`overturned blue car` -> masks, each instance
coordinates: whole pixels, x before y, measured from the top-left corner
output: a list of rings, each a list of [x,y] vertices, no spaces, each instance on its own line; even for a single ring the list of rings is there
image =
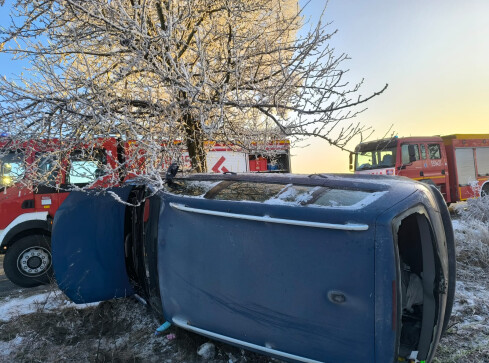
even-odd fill
[[[57,212],[52,233],[53,266],[59,287],[76,303],[85,303],[138,294],[165,320],[188,330],[247,349],[290,361],[305,362],[395,362],[405,360],[431,361],[440,338],[449,320],[455,292],[455,258],[453,232],[449,215],[443,197],[435,187],[401,178],[351,175],[293,175],[261,174],[225,175],[198,174],[179,178],[169,178],[164,189],[156,192],[144,185],[128,185],[99,195],[72,192]]]

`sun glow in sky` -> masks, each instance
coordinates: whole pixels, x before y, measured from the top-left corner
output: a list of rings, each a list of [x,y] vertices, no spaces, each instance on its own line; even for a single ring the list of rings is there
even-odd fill
[[[380,0],[330,0],[323,19],[331,23],[330,30],[339,29],[331,42],[338,54],[347,53],[352,58],[343,65],[349,70],[347,78],[352,84],[364,79],[364,85],[360,93],[365,96],[381,89],[387,82],[390,86],[384,93],[367,104],[368,109],[354,120],[369,126],[375,131],[369,140],[380,138],[393,132],[399,136],[465,133],[489,133],[489,0],[420,0],[402,1]],[[329,172],[348,172],[348,153],[327,145],[323,140],[310,139],[292,150],[292,171],[298,173]],[[22,70],[22,64],[10,61],[4,54],[0,59],[0,74],[9,76]],[[310,0],[305,9],[304,16],[316,21],[325,4],[326,0]],[[5,6],[0,9],[0,25],[7,25],[9,8]],[[359,140],[354,140],[349,146],[352,150]],[[303,7],[308,0],[299,0]]]
[[[489,133],[489,0],[423,0],[401,1],[377,0],[330,0],[325,13],[325,21],[332,22],[331,30],[339,29],[332,42],[338,53],[348,53],[351,59],[343,65],[350,70],[348,80],[353,82],[365,79],[365,84],[361,91],[363,95],[379,90],[388,82],[389,87],[383,94],[368,103],[366,111],[357,117],[356,121],[372,127],[375,131],[369,140],[383,137],[392,125],[389,135],[393,132],[399,136],[443,135],[457,133]],[[327,172],[348,172],[348,153],[328,146],[322,140],[309,140],[307,148],[293,148],[292,171],[298,173]],[[324,5],[325,0],[311,0],[305,10],[306,16],[317,17]],[[348,145],[353,149],[358,140]],[[307,4],[305,0],[300,0],[301,5]]]

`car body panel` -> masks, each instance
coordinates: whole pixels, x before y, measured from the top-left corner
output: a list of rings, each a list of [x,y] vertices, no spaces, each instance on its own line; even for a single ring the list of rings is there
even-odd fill
[[[251,343],[318,360],[325,357],[346,362],[362,359],[373,360],[374,290],[374,253],[373,238],[368,237],[369,231],[346,231],[281,224],[205,215],[179,210],[169,204],[178,203],[204,210],[218,210],[247,215],[263,215],[283,219],[293,219],[296,208],[242,202],[238,203],[165,196],[165,207],[160,217],[158,256],[160,288],[165,317],[182,317],[196,327],[234,338],[243,338],[236,330],[247,332],[245,340]],[[317,220],[322,217],[319,208],[304,208],[301,218],[308,220]],[[331,302],[327,294],[336,292],[345,296],[345,303]],[[349,349],[354,344],[357,349]],[[290,341],[289,334],[295,338]]]

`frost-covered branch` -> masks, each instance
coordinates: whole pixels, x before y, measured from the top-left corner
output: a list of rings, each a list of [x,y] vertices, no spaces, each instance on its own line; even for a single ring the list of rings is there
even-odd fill
[[[370,99],[382,93],[385,89],[362,98],[358,95],[362,82],[351,86],[345,79],[344,62],[349,58],[344,54],[336,55],[329,42],[334,33],[328,24],[317,23],[308,31],[299,31],[304,24],[297,0],[176,0],[36,0],[16,0],[10,25],[0,31],[0,40],[3,50],[31,63],[30,70],[14,79],[0,78],[0,116],[3,130],[17,143],[55,138],[63,141],[66,153],[82,144],[88,144],[111,135],[116,135],[125,142],[134,141],[133,148],[139,148],[133,155],[145,155],[144,162],[133,160],[118,161],[116,169],[138,164],[139,173],[160,173],[161,161],[179,159],[184,148],[188,151],[194,171],[205,171],[205,141],[227,142],[247,148],[255,142],[287,137],[293,141],[312,136],[324,139],[331,144],[345,149],[349,140],[369,129],[351,121]]]

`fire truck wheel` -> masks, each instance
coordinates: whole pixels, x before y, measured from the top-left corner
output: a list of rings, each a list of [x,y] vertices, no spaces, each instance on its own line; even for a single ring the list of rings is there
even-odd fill
[[[489,184],[485,184],[482,189],[481,192],[481,196],[489,196]]]
[[[8,249],[4,258],[4,270],[7,277],[14,283],[22,287],[32,287],[50,283],[53,275],[51,254],[50,249],[50,237],[43,235],[31,235],[22,238],[17,241]]]

